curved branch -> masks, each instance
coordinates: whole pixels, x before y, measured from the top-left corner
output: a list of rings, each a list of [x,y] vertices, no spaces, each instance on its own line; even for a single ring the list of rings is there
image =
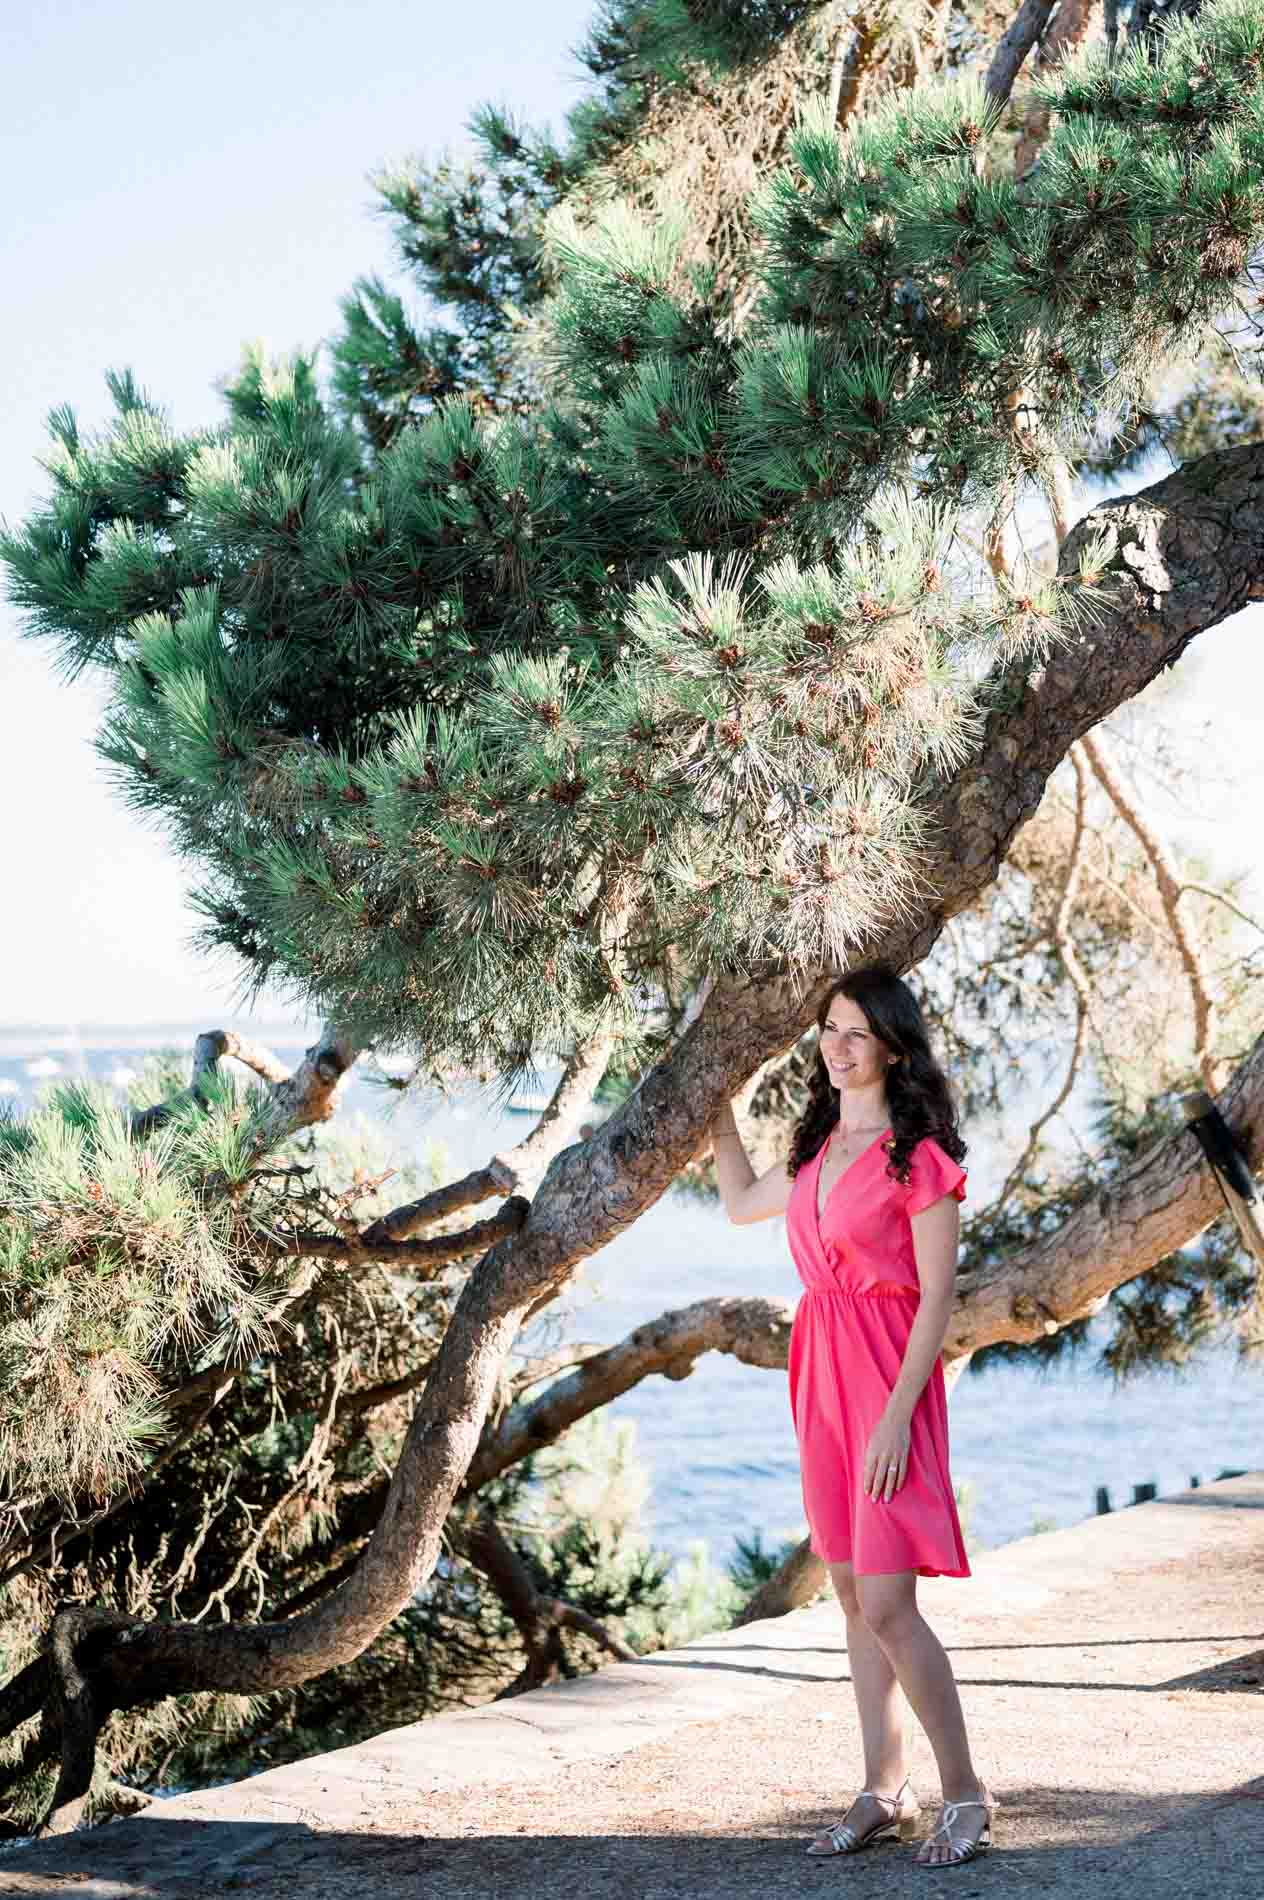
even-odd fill
[[[526,1664],[517,1679],[497,1696],[497,1700],[526,1691],[554,1678],[566,1662],[559,1638],[561,1629],[570,1628],[588,1636],[618,1660],[637,1661],[637,1654],[610,1633],[596,1618],[562,1599],[546,1597],[536,1589],[529,1568],[489,1514],[483,1513],[457,1540],[470,1561],[488,1578],[515,1623],[527,1654]]]
[[[1181,912],[1182,879],[1162,840],[1144,819],[1103,734],[1085,736],[1082,746],[1096,777],[1114,807],[1137,840],[1153,872],[1161,904],[1187,983],[1193,1013],[1195,1056],[1205,1086],[1213,1089],[1218,1078],[1210,1050],[1216,1024],[1216,1004],[1204,977],[1199,947]]]
[[[613,1039],[603,1034],[577,1047],[571,1054],[549,1102],[535,1126],[520,1144],[494,1154],[490,1163],[381,1217],[365,1232],[364,1241],[370,1247],[406,1239],[422,1227],[494,1195],[504,1195],[534,1184],[556,1152],[571,1142],[591,1104],[593,1093],[606,1071]]]
[[[487,1416],[526,1311],[568,1283],[578,1263],[632,1224],[670,1186],[697,1148],[716,1110],[762,1063],[784,1053],[809,1026],[834,973],[774,966],[719,978],[690,1029],[589,1140],[555,1154],[520,1232],[499,1240],[466,1281],[414,1415],[376,1529],[352,1573],[316,1605],[284,1623],[216,1626],[118,1620],[93,1673],[103,1703],[119,1709],[206,1687],[248,1693],[288,1687],[358,1656],[426,1581],[438,1558],[449,1510],[474,1465]],[[1205,456],[1144,493],[1096,509],[1069,537],[1060,558],[1064,572],[1078,571],[1080,549],[1102,537],[1097,621],[1064,640],[1043,667],[1012,665],[990,681],[990,709],[977,755],[968,767],[928,791],[936,842],[924,857],[924,911],[893,923],[856,948],[857,959],[884,956],[902,971],[924,958],[949,919],[992,882],[1018,827],[1035,812],[1049,776],[1073,742],[1177,659],[1196,634],[1264,593],[1264,444]],[[1207,1224],[1217,1212],[1215,1183],[1182,1141],[1161,1143],[1020,1260],[964,1276],[948,1334],[950,1354],[999,1339],[1026,1340],[1041,1330],[1039,1298],[1069,1319]],[[1221,1100],[1258,1168],[1264,1065],[1263,1038]],[[1109,1268],[1101,1267],[1114,1216],[1116,1244]]]
[[[51,1661],[61,1733],[61,1766],[51,1806],[39,1832],[58,1834],[72,1831],[80,1822],[94,1775],[96,1736],[106,1710],[99,1708],[91,1679],[82,1667],[78,1651],[79,1642],[93,1623],[90,1615],[77,1610],[59,1612],[53,1623],[50,1645]]]
[[[667,1313],[638,1327],[619,1343],[590,1357],[538,1397],[512,1406],[490,1434],[485,1434],[462,1489],[470,1493],[547,1443],[553,1442],[581,1418],[607,1404],[655,1372],[677,1381],[689,1375],[697,1358],[709,1350],[725,1352],[747,1364],[774,1369],[786,1366],[792,1311],[789,1301],[773,1298],[716,1297]]]
[[[416,1234],[419,1229],[492,1197],[503,1196],[511,1191],[513,1184],[510,1174],[494,1160],[486,1165],[471,1171],[459,1179],[431,1190],[411,1203],[404,1204],[379,1218],[364,1232],[363,1239],[366,1246],[392,1245]]]
[[[330,1118],[337,1086],[360,1052],[354,1042],[335,1026],[326,1024],[317,1043],[306,1051],[302,1065],[292,1074],[268,1050],[230,1031],[214,1030],[199,1035],[195,1043],[190,1087],[182,1094],[134,1113],[129,1121],[133,1138],[141,1139],[166,1123],[181,1108],[189,1103],[202,1106],[208,1081],[216,1072],[222,1057],[234,1056],[272,1085],[272,1096],[260,1128],[260,1148],[276,1145],[300,1128]]]
[[[483,1251],[498,1241],[517,1232],[525,1223],[530,1205],[522,1196],[512,1196],[490,1217],[458,1232],[411,1239],[370,1239],[382,1223],[377,1223],[362,1235],[300,1230],[283,1234],[259,1234],[253,1238],[256,1245],[276,1258],[296,1257],[319,1258],[355,1265],[373,1263],[406,1265],[412,1273],[435,1269]]]
[[[990,1265],[961,1274],[944,1350],[948,1358],[1001,1340],[1025,1344],[1074,1320],[1096,1313],[1109,1293],[1188,1242],[1223,1212],[1223,1200],[1195,1140],[1184,1130],[1143,1152],[1096,1196],[1083,1202],[1056,1229]],[[1254,1176],[1264,1173],[1264,1037],[1262,1033],[1217,1103],[1236,1135]]]
[[[580,1420],[655,1373],[677,1381],[689,1375],[697,1358],[707,1351],[729,1352],[741,1361],[767,1369],[786,1368],[792,1310],[788,1302],[774,1298],[715,1297],[657,1316],[611,1347],[587,1344],[561,1349],[564,1364],[578,1367],[533,1399],[513,1404],[495,1424],[488,1426],[459,1493],[465,1498],[531,1453],[556,1440]],[[387,1479],[356,1493],[348,1519],[339,1521],[338,1540],[343,1545],[369,1534],[388,1494]],[[345,1403],[353,1407],[362,1396],[367,1405],[379,1403],[406,1380],[362,1394],[351,1394]],[[297,1609],[329,1587],[327,1577],[303,1592],[288,1607]],[[431,1359],[424,1370],[427,1377],[435,1363]]]

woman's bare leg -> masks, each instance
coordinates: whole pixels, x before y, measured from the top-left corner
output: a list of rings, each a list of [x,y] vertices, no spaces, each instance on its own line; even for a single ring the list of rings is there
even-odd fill
[[[904,1721],[905,1701],[893,1664],[864,1619],[851,1563],[830,1564],[831,1579],[845,1616],[848,1655],[858,1708],[864,1755],[864,1786],[889,1795],[897,1792],[906,1775]]]
[[[947,1653],[920,1613],[916,1600],[915,1572],[861,1576],[854,1584],[865,1623],[886,1656],[935,1753],[945,1801],[974,1800],[984,1792],[972,1762],[960,1699]],[[977,1838],[986,1819],[982,1808],[966,1808],[959,1818],[955,1832]],[[923,1856],[936,1863],[951,1858],[946,1843],[924,1847]]]
[[[847,1648],[862,1734],[865,1788],[890,1796],[897,1795],[905,1777],[904,1699],[893,1665],[863,1618],[852,1565],[848,1562],[828,1564],[831,1580],[845,1615]],[[890,1820],[890,1810],[864,1796],[858,1796],[844,1818],[861,1834],[879,1822]],[[812,1843],[823,1852],[830,1846],[823,1834]]]

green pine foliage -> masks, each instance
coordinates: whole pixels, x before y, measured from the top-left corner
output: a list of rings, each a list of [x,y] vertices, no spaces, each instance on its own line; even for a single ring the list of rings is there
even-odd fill
[[[1264,225],[1264,22],[1253,0],[1223,0],[1118,59],[1084,58],[1039,91],[1055,126],[1021,183],[988,162],[1008,128],[971,72],[883,100],[843,138],[810,102],[747,213],[758,242],[758,298],[740,326],[712,268],[687,268],[687,218],[618,204],[593,169],[630,144],[651,107],[755,63],[824,9],[796,0],[608,0],[581,54],[600,86],[557,142],[490,108],[478,115],[479,163],[392,167],[376,179],[401,252],[434,306],[423,320],[379,279],[354,286],[329,360],[242,358],[218,429],[182,434],[129,372],[110,375],[113,421],[90,436],[65,407],[49,416],[48,500],[0,539],[11,597],[67,675],[103,672],[112,698],[99,746],[132,808],[167,831],[198,878],[204,945],[235,958],[247,991],[268,981],[426,1070],[491,1069],[503,1094],[597,1030],[617,1031],[603,1099],[626,1092],[675,1028],[678,998],[716,970],[841,963],[876,926],[916,904],[926,788],[968,758],[1000,665],[1041,659],[1092,611],[1098,549],[1071,580],[983,582],[962,519],[1048,481],[1056,456],[1120,458],[1159,438],[1256,427],[1259,358],[1241,354],[1213,390],[1200,366],[1237,321]],[[80,1532],[69,1575],[25,1575],[8,1587],[10,1665],[32,1654],[58,1589],[136,1615],[283,1616],[336,1582],[372,1527],[360,1508],[398,1452],[417,1371],[438,1346],[459,1281],[320,1270],[316,1293],[274,1247],[286,1225],[376,1214],[374,1165],[308,1137],[260,1165],[254,1096],[214,1083],[142,1142],[101,1092],[63,1087],[24,1123],[0,1119],[0,1494],[22,1534],[27,1509],[115,1507]],[[509,1619],[479,1575],[454,1560],[349,1672],[265,1704],[217,1697],[106,1730],[114,1773],[231,1771],[236,1747],[276,1761],[503,1687],[522,1659]],[[718,1578],[701,1555],[674,1579],[637,1529],[631,1457],[594,1424],[481,1492],[540,1591],[572,1601],[646,1649],[715,1625],[776,1561],[756,1535]],[[1258,1287],[1220,1224],[1113,1295],[1106,1363],[1117,1375],[1181,1358],[1228,1318],[1258,1335]],[[1135,1088],[1107,1098],[1098,1175],[1066,1185],[1032,1167],[1011,1197],[966,1225],[964,1265],[997,1259],[1101,1191],[1139,1144],[1177,1125],[1172,1087],[1137,1106]],[[215,1429],[176,1442],[202,1374],[230,1362],[239,1379]],[[1045,1359],[1089,1341],[1080,1323],[1034,1346],[977,1353]],[[343,1388],[365,1368],[392,1393],[357,1412]],[[802,1091],[802,1062],[768,1083],[783,1119]],[[971,23],[956,15],[943,64],[966,63]],[[1151,420],[1150,391],[1166,375],[1186,393]],[[996,1094],[996,1077],[962,1055],[970,1089]],[[2,1780],[28,1745],[7,1743]]]
[[[133,1140],[126,1115],[100,1085],[74,1084],[55,1091],[27,1121],[0,1129],[0,1383],[0,1490],[15,1497],[29,1487],[67,1501],[113,1494],[141,1469],[148,1453],[166,1434],[162,1374],[170,1364],[252,1354],[272,1342],[262,1286],[230,1194],[208,1192],[207,1183],[238,1184],[249,1169],[248,1110],[224,1088],[208,1089],[205,1109],[180,1113],[143,1145]]]
[[[1011,481],[1039,481],[1047,454],[1205,331],[1231,301],[1263,219],[1258,20],[1240,0],[1172,28],[1159,61],[1080,62],[1032,187],[1024,191],[975,169],[989,109],[973,81],[958,80],[879,109],[845,146],[809,111],[791,141],[791,163],[761,195],[766,302],[740,340],[726,334],[702,294],[683,301],[666,287],[676,233],[616,211],[584,231],[558,213],[555,348],[573,400],[518,420],[455,397],[397,436],[369,472],[357,432],[322,401],[310,363],[246,366],[222,430],[182,438],[129,378],[114,378],[117,422],[93,441],[57,414],[50,502],[3,542],[13,598],[70,669],[104,664],[116,690],[103,748],[135,807],[165,823],[201,874],[207,942],[386,1043],[413,1040],[437,1061],[489,1059],[509,1077],[604,1021],[629,1024],[668,944],[707,967],[839,956],[909,891],[920,777],[958,758],[976,708],[972,682],[999,658],[1040,649],[1066,624],[1070,590],[984,600],[939,555],[957,508]],[[923,521],[903,496],[913,486],[934,503]],[[1018,388],[1026,406],[1007,427],[1003,403]]]

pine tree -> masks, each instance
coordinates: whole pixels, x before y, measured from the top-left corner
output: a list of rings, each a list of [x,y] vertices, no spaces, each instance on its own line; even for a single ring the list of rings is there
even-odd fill
[[[1262,23],[1246,0],[1224,0],[1111,58],[1092,54],[1036,89],[1054,124],[1023,179],[994,158],[1006,108],[976,72],[882,97],[839,138],[836,100],[807,106],[754,202],[756,305],[738,323],[731,289],[685,264],[685,223],[612,203],[592,218],[567,201],[565,152],[498,179],[504,231],[481,294],[498,302],[551,271],[544,374],[512,357],[500,318],[421,336],[384,294],[357,293],[333,392],[322,391],[313,360],[243,366],[220,429],[182,437],[129,374],[111,378],[116,420],[95,438],[55,411],[48,503],[2,541],[13,596],[69,674],[103,667],[114,695],[101,746],[133,806],[161,822],[200,875],[206,944],[328,1014],[331,1026],[297,1078],[276,1077],[244,1108],[215,1079],[223,1045],[201,1051],[189,1093],[126,1124],[85,1102],[5,1133],[11,1391],[39,1379],[47,1431],[5,1441],[14,1479],[71,1500],[119,1487],[155,1425],[147,1355],[189,1378],[226,1373],[332,1268],[377,1259],[435,1267],[474,1256],[400,1452],[388,1508],[342,1583],[285,1623],[212,1626],[63,1608],[55,1648],[31,1659],[3,1693],[23,1769],[62,1755],[49,1826],[74,1823],[102,1721],[173,1694],[269,1693],[356,1658],[428,1578],[457,1489],[495,1474],[493,1391],[518,1330],[592,1250],[659,1195],[695,1152],[718,1102],[801,1036],[833,968],[880,949],[907,969],[990,880],[1067,747],[1260,586],[1259,446],[1222,451],[1077,528],[1055,574],[985,577],[962,549],[961,520],[1057,484],[1062,461],[1141,402],[1158,369],[1232,327],[1263,225]],[[567,1062],[562,1094],[585,1097],[618,1044],[623,1060],[658,1057],[596,1138],[554,1147],[532,1201],[512,1194],[491,1222],[414,1241],[417,1228],[519,1184],[525,1172],[487,1170],[361,1228],[345,1208],[286,1194],[267,1159],[296,1126],[322,1118],[357,1049],[409,1048],[428,1077],[489,1066],[507,1091],[547,1059]],[[694,61],[749,59],[815,10],[612,7],[599,28],[620,80],[588,131],[608,157]],[[1104,1294],[1039,1231],[1022,1254],[966,1275],[953,1352],[1072,1324]],[[417,209],[427,270],[469,286],[456,184]],[[517,243],[516,208],[551,194],[544,259]],[[775,1364],[770,1340],[729,1314],[729,1350]],[[1062,1248],[1102,1214],[1100,1199],[1065,1211]],[[71,1430],[70,1393],[96,1400],[91,1439]],[[685,986],[701,1003],[692,1022],[663,1006]],[[1191,1233],[1211,1218],[1206,1189],[1190,1191]],[[1138,1194],[1125,1169],[1113,1187],[1126,1213]],[[1180,538],[1193,501],[1204,538]]]

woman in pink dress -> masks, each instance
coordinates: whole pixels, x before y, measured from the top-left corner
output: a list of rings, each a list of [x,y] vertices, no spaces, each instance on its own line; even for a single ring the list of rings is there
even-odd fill
[[[834,986],[818,1013],[819,1045],[806,1109],[795,1130],[789,1158],[755,1178],[728,1107],[711,1128],[719,1187],[730,1220],[743,1224],[785,1213],[791,1251],[805,1289],[795,1313],[789,1351],[789,1386],[812,1549],[824,1560],[843,1609],[865,1756],[865,1786],[844,1815],[809,1844],[809,1854],[852,1852],[877,1840],[912,1837],[920,1810],[905,1773],[902,1700],[911,1705],[934,1749],[944,1797],[937,1825],[916,1854],[921,1865],[959,1864],[990,1843],[990,1819],[998,1804],[975,1773],[949,1657],[917,1608],[918,1576],[970,1576],[951,1482],[945,1390],[940,1357],[953,1301],[965,1153],[947,1080],[933,1054],[915,995],[890,968],[879,965],[851,972]]]

